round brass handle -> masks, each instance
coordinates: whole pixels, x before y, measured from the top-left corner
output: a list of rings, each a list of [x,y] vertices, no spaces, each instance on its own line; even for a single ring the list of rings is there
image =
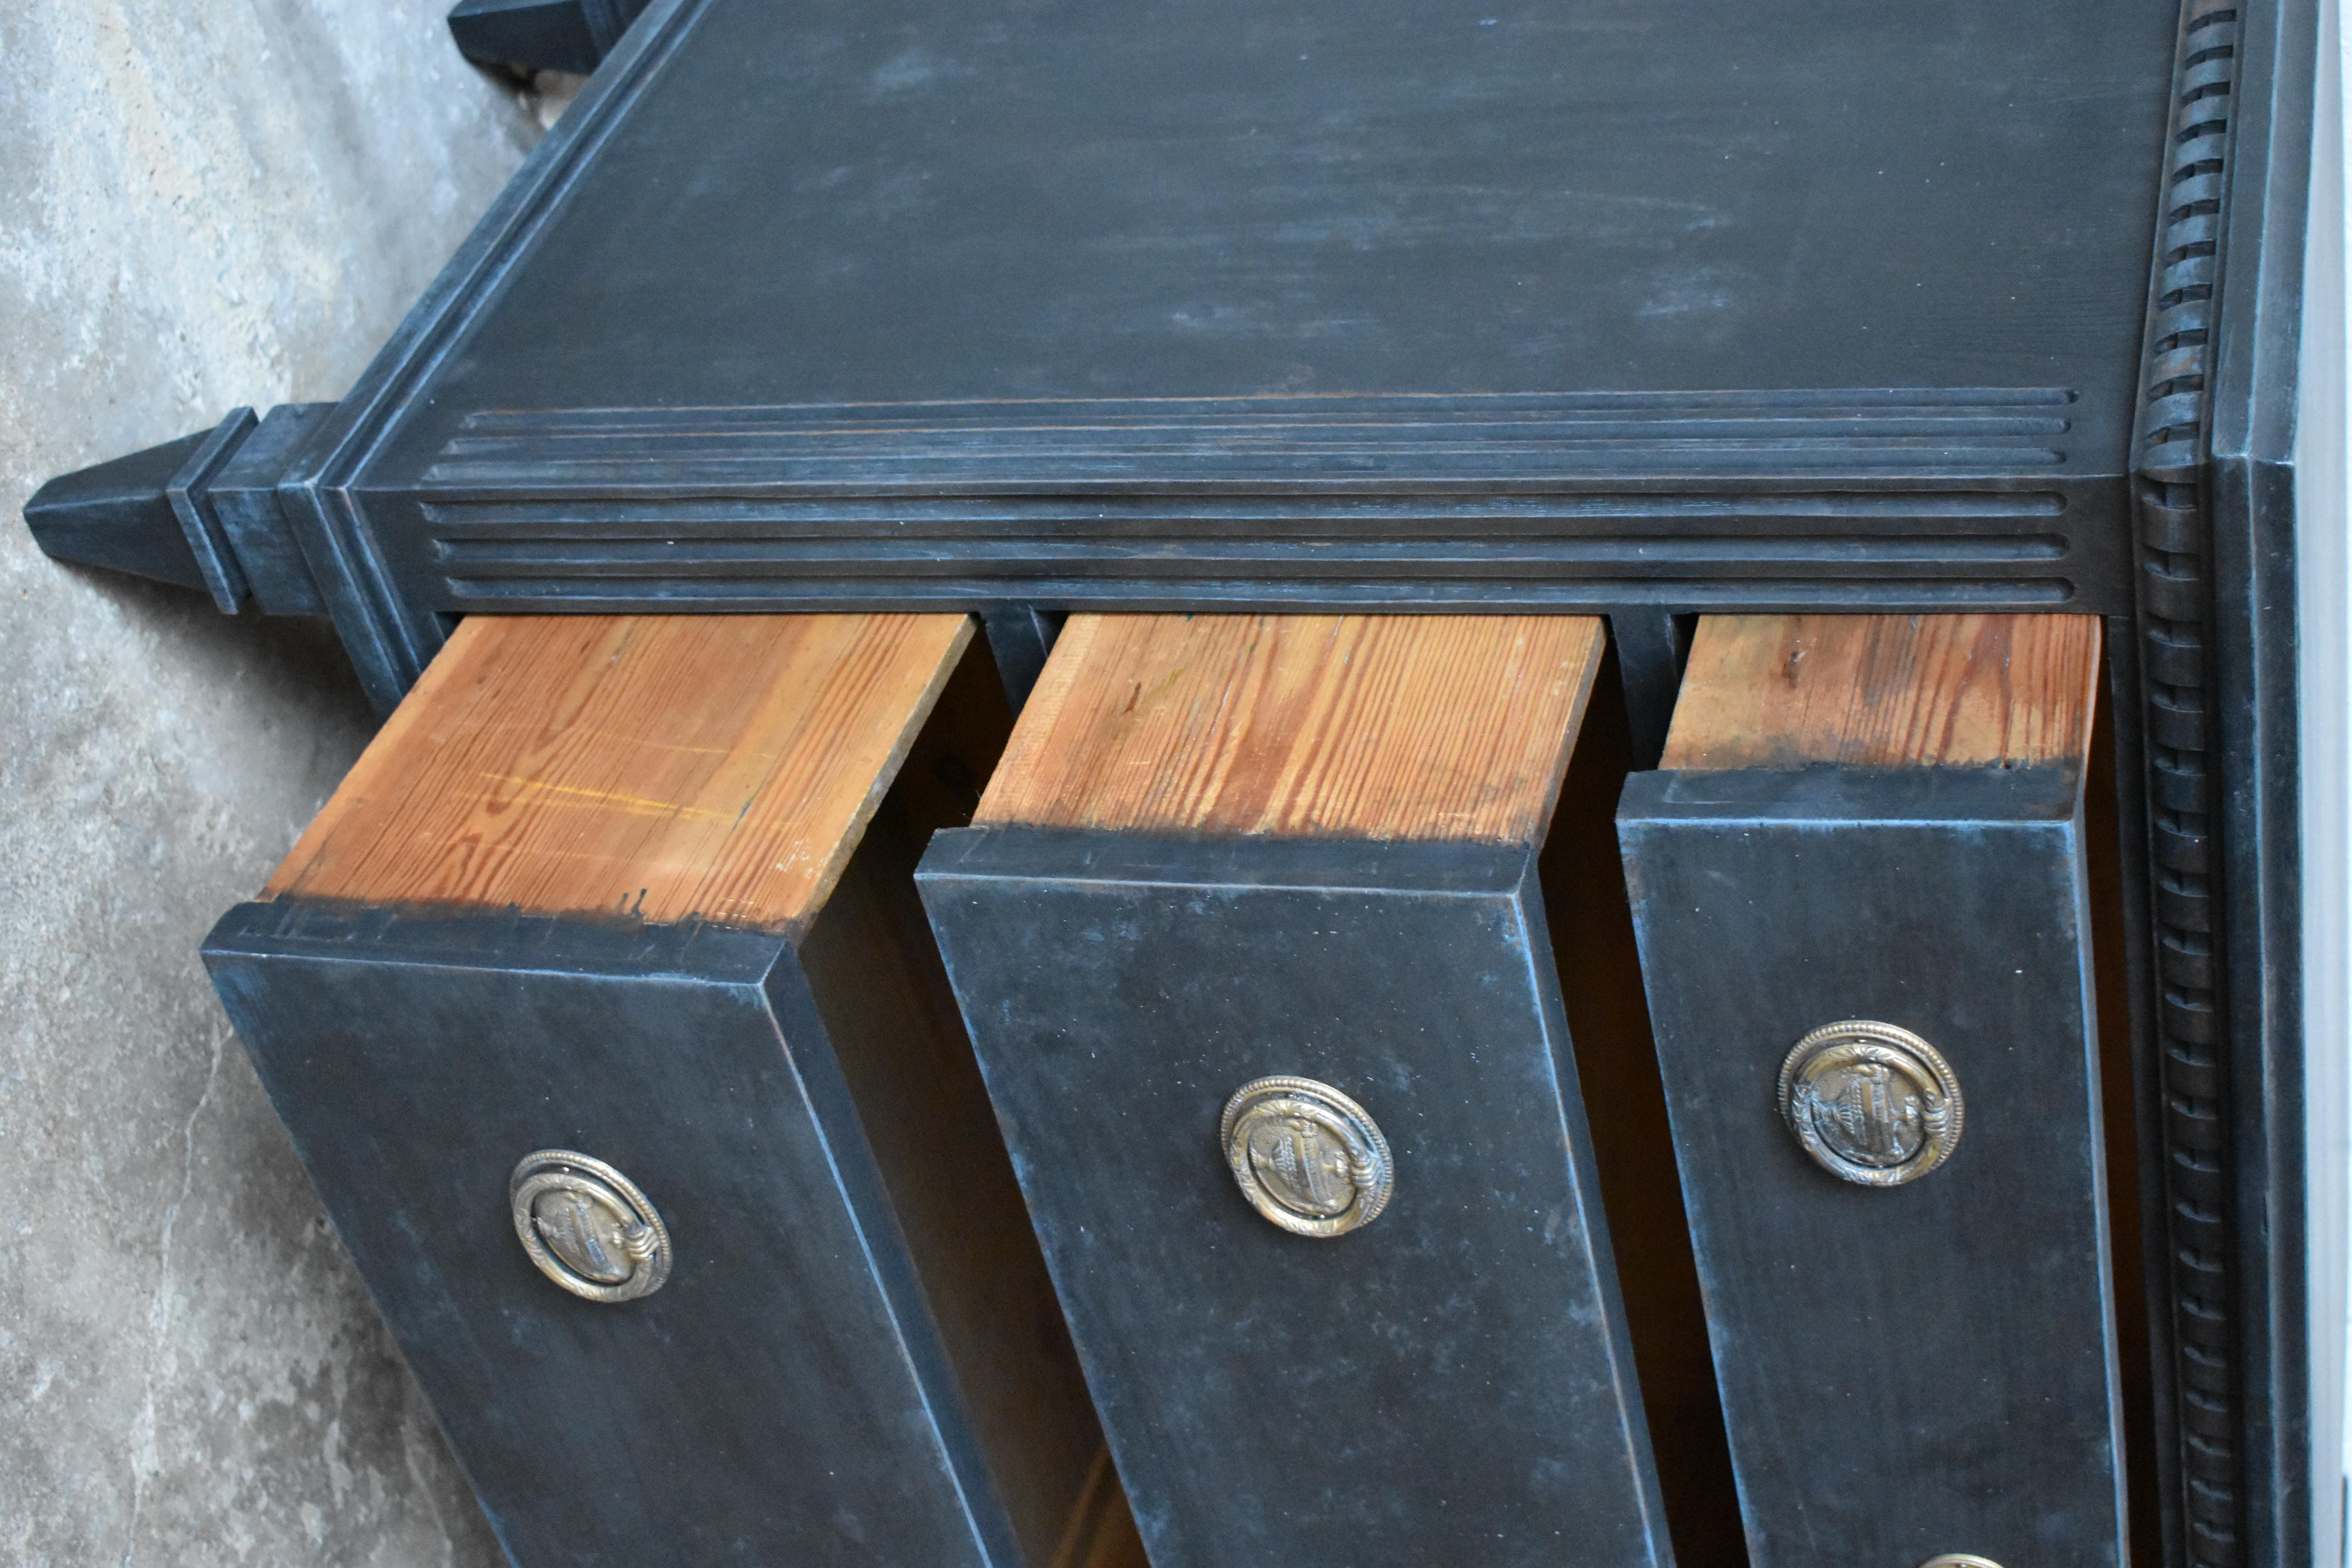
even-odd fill
[[[1393,1163],[1386,1140],[1369,1114],[1349,1096],[1326,1084],[1297,1077],[1277,1076],[1255,1079],[1232,1095],[1222,1116],[1221,1137],[1230,1167],[1244,1195],[1262,1216],[1294,1234],[1317,1237],[1338,1237],[1369,1224],[1385,1209],[1393,1189]]]
[[[567,1291],[590,1300],[614,1304],[641,1299],[662,1288],[672,1268],[671,1243],[666,1226],[644,1193],[612,1165],[569,1150],[541,1150],[523,1157],[509,1180],[510,1205],[515,1229],[527,1254],[543,1275]]]
[[[1981,1556],[1965,1553],[1947,1553],[1936,1556],[1920,1564],[1920,1568],[2000,1568],[2000,1564]]]
[[[1790,1050],[1779,1074],[1778,1097],[1783,1117],[1804,1150],[1820,1166],[1848,1182],[1873,1186],[1895,1186],[1916,1180],[1949,1158],[1961,1135],[1965,1107],[1955,1072],[1938,1051],[1917,1035],[1890,1024],[1869,1020],[1844,1020],[1814,1029]]]

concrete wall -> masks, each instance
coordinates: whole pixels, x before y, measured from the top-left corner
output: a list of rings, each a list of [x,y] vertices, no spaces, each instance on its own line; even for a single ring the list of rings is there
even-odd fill
[[[212,920],[258,886],[364,742],[373,722],[331,635],[305,622],[224,619],[198,597],[52,564],[32,547],[17,509],[42,478],[211,424],[233,404],[338,397],[538,136],[538,106],[465,65],[440,23],[448,0],[0,0],[0,1563],[26,1565],[485,1564],[502,1561],[212,997],[194,953]]]

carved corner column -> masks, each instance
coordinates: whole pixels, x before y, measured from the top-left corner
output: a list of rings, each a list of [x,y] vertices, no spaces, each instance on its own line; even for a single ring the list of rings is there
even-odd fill
[[[2221,816],[2222,727],[2218,720],[2210,431],[2242,8],[2231,0],[2189,0],[2183,13],[2165,153],[2134,459],[2139,677],[2156,989],[2147,1006],[2154,1038],[2160,1120],[2147,1133],[2161,1176],[2154,1243],[2169,1306],[2172,1496],[2166,1511],[2186,1568],[2234,1568],[2245,1559],[2246,1414],[2240,1386],[2239,1267],[2223,913]]]

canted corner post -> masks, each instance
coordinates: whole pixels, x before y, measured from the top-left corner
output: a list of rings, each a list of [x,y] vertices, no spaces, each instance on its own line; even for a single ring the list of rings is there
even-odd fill
[[[2100,621],[2088,616],[1712,616],[1699,622],[1659,771],[1632,775],[1617,816],[1645,984],[1753,1561],[1919,1563],[1949,1552],[1998,1563],[2124,1561],[2126,1443],[2113,1272],[2084,799],[2099,667]]]
[[[333,405],[280,405],[257,420],[250,407],[235,408],[215,427],[48,480],[25,505],[24,518],[40,548],[52,558],[121,572],[207,593],[223,613],[320,614],[325,605],[278,500],[277,488],[303,442]]]
[[[1097,1534],[1123,1508],[1099,1474],[1100,1435],[910,879],[925,836],[968,819],[971,800],[940,781],[987,776],[1009,721],[963,616],[473,616],[457,628],[257,900],[224,917],[204,949],[215,985],[336,1224],[507,1546],[520,1563],[852,1560],[999,1568],[1045,1561],[1082,1515]]]
[[[1583,1563],[1630,1568],[1670,1560],[1534,868],[1604,647],[1592,616],[1072,616],[1061,632],[971,828],[936,837],[918,878],[1146,1543],[1156,1562],[1549,1563],[1572,1540]]]

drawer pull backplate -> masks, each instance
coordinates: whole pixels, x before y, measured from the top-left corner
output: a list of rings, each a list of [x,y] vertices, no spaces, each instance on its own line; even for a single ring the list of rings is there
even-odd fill
[[[1963,1101],[1956,1076],[1946,1059],[1921,1037],[1890,1024],[1849,1019],[1814,1029],[1790,1052],[1779,1074],[1778,1095],[1781,1112],[1801,1146],[1817,1163],[1845,1181],[1875,1187],[1903,1184],[1927,1173],[1949,1157],[1963,1131]]]
[[[542,1274],[569,1292],[593,1301],[619,1303],[648,1296],[667,1282],[672,1264],[670,1239],[664,1223],[644,1193],[611,1164],[570,1151],[543,1149],[527,1155],[517,1165],[509,1184],[513,1223],[523,1247]]]
[[[1369,1114],[1345,1093],[1314,1079],[1280,1076],[1257,1079],[1234,1093],[1223,1112],[1221,1134],[1232,1172],[1248,1201],[1267,1220],[1298,1235],[1318,1237],[1337,1237],[1370,1223],[1387,1206],[1393,1187],[1393,1163],[1387,1142]]]

